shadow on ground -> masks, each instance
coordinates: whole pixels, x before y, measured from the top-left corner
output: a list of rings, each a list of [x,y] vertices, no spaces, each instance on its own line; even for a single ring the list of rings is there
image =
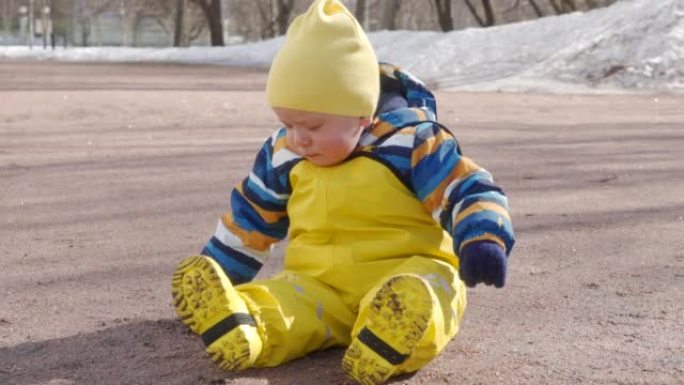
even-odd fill
[[[120,324],[97,332],[38,342],[30,342],[10,347],[0,348],[0,384],[47,384],[56,385],[79,384],[267,384],[281,385],[302,384],[350,384],[339,365],[343,353],[343,349],[332,349],[317,353],[276,368],[254,369],[235,374],[218,370],[204,353],[202,343],[179,322],[169,319],[154,321],[120,321]]]

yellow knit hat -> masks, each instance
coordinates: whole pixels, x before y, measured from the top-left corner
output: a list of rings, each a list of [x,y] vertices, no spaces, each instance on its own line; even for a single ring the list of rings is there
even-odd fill
[[[368,39],[358,22],[345,6],[337,0],[315,0],[306,13],[295,18],[288,30],[285,42],[273,61],[269,74],[266,90],[271,107],[278,107],[348,116],[371,117],[375,110],[379,95],[379,67],[375,53]]]

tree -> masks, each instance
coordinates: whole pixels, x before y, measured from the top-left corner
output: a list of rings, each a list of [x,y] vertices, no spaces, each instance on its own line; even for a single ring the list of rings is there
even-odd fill
[[[397,28],[396,22],[397,18],[401,5],[401,0],[385,0],[385,4],[382,21],[382,28],[389,30],[396,30]]]
[[[355,10],[355,16],[356,18],[363,27],[366,28],[366,11],[367,5],[366,0],[358,0],[356,1]]]
[[[576,4],[575,6],[574,0],[549,0],[550,5],[557,14],[561,14],[576,11],[577,9]]]
[[[6,35],[10,35],[12,28],[13,16],[15,13],[14,0],[3,0],[2,14],[2,18],[3,30]]]
[[[536,2],[535,0],[528,0],[529,3],[532,8],[533,8],[536,15],[538,18],[544,17],[544,14],[539,6]]]
[[[222,15],[221,10],[221,0],[188,0],[191,2],[199,6],[205,16],[209,29],[212,46],[224,46]]]
[[[445,32],[452,31],[454,27],[451,8],[451,0],[434,0],[436,6],[438,17],[438,21],[441,29]]]
[[[289,24],[290,16],[294,6],[294,0],[276,0],[276,7],[275,22],[277,29],[278,35],[285,35],[287,31]]]
[[[474,5],[468,0],[464,0],[467,7],[480,26],[485,27],[493,26],[496,23],[492,6],[490,0],[482,0],[482,5],[484,12],[484,19],[480,17]]]
[[[186,4],[186,0],[177,0],[176,3],[175,19],[174,32],[174,47],[180,47],[184,45],[183,37],[184,35],[184,23]]]

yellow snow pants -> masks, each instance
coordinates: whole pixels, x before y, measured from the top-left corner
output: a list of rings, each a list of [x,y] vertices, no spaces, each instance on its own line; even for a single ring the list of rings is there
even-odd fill
[[[419,277],[427,283],[433,300],[433,313],[427,330],[414,352],[398,369],[397,373],[415,371],[433,359],[457,333],[460,319],[466,305],[466,290],[458,275],[458,261],[452,250],[452,240],[425,209],[415,195],[386,166],[375,160],[364,157],[357,157],[334,167],[318,167],[306,161],[299,162],[290,173],[292,192],[288,202],[288,214],[290,221],[289,243],[285,253],[285,270],[271,279],[257,281],[235,286],[255,318],[263,343],[263,349],[254,366],[274,366],[318,350],[334,346],[347,346],[364,325],[370,302],[382,285],[394,276],[407,274]]]

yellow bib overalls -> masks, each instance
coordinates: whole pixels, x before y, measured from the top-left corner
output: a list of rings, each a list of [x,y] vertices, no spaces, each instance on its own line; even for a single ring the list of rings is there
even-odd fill
[[[237,291],[247,304],[263,339],[263,349],[254,366],[274,366],[317,350],[339,345],[347,346],[364,324],[369,302],[382,284],[392,277],[401,274],[413,274],[428,282],[435,306],[427,331],[414,352],[399,368],[398,373],[415,371],[433,359],[457,333],[460,319],[466,304],[466,290],[457,273],[458,261],[452,251],[452,239],[433,219],[412,192],[386,166],[365,156],[357,156],[335,167],[318,167],[307,161],[301,161],[290,172],[292,191],[287,208],[290,220],[289,241],[285,254],[284,271],[271,279],[259,280],[236,286]]]

